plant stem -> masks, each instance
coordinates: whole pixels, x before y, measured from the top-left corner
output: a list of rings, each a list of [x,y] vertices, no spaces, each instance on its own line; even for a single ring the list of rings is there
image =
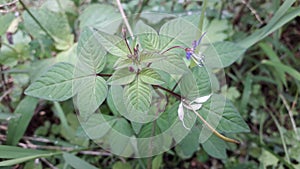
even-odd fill
[[[3,7],[15,5],[18,1],[19,0],[14,0],[14,1],[2,4],[0,4],[0,8],[5,8]]]
[[[113,75],[111,74],[106,74],[98,73],[97,76],[106,77],[111,77]]]
[[[163,90],[169,93],[175,97],[179,100],[183,99],[182,98],[180,95],[170,90],[158,85],[151,85],[155,88],[158,88]]]
[[[31,12],[27,7],[22,1],[23,0],[19,0],[19,1],[22,6],[28,13],[37,24],[47,35],[48,36],[54,41],[54,39],[51,35],[41,24],[37,19]]]
[[[171,47],[160,53],[163,54],[164,54],[169,51],[173,49],[178,48],[185,50],[185,48],[181,46],[175,46]]]
[[[291,163],[288,150],[287,149],[287,148],[284,135],[282,129],[282,128],[275,116],[272,111],[273,110],[271,110],[267,107],[264,108],[267,110],[269,111],[267,111],[275,123],[276,126],[279,132],[279,133],[282,143],[285,154],[286,159],[289,164],[291,164]]]
[[[190,110],[192,110],[200,119],[213,133],[214,134],[221,139],[227,142],[236,143],[236,144],[240,144],[240,142],[236,140],[229,138],[221,134],[206,121],[203,117],[190,106],[189,105],[188,103],[184,103],[188,106],[189,106]]]
[[[133,33],[128,21],[123,8],[121,4],[120,0],[116,0],[118,7],[123,19],[126,26],[132,39],[134,39]]]
[[[199,27],[200,33],[200,37],[202,35],[203,29],[203,24],[205,16],[205,12],[207,7],[207,4],[208,0],[203,0],[203,3],[201,11],[200,19],[198,29]]]

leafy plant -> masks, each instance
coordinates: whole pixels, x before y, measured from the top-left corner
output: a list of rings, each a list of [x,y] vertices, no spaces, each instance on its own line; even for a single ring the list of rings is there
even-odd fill
[[[200,142],[204,143],[210,140],[209,133],[205,139],[203,135],[208,129],[220,138],[228,141],[237,143],[239,142],[222,136],[217,130],[223,133],[245,132],[250,131],[235,109],[231,106],[226,107],[225,102],[220,95],[213,95],[213,100],[208,104],[204,104],[211,96],[199,97],[206,93],[217,92],[211,91],[209,78],[208,72],[212,72],[209,64],[202,68],[203,61],[196,55],[196,47],[200,45],[200,40],[191,48],[187,46],[188,42],[192,43],[194,40],[192,35],[198,32],[197,27],[187,26],[181,29],[182,25],[193,25],[183,18],[178,18],[165,23],[158,33],[152,28],[141,21],[136,24],[137,35],[129,41],[126,37],[126,33],[123,29],[123,38],[103,32],[97,29],[88,27],[84,29],[78,42],[77,53],[78,62],[75,67],[67,63],[59,63],[50,68],[46,73],[29,86],[25,94],[54,101],[63,101],[71,97],[76,96],[73,100],[78,110],[79,118],[82,118],[83,127],[89,136],[93,134],[92,138],[100,139],[103,134],[91,133],[90,127],[102,130],[101,123],[105,123],[106,118],[115,119],[109,130],[116,130],[129,137],[138,138],[129,144],[140,146],[139,136],[148,131],[146,125],[152,125],[153,134],[147,135],[148,138],[158,135],[178,123],[178,119],[169,119],[162,115],[169,111],[168,107],[178,106],[178,102],[168,102],[168,99],[157,102],[166,101],[162,108],[156,106],[156,99],[161,99],[173,97],[181,101],[178,109],[179,120],[183,122],[184,131],[178,135],[186,135],[194,125],[195,117],[190,114],[195,113],[200,119],[199,124],[204,123],[203,131],[199,137]],[[108,96],[112,98],[108,105],[112,104],[120,111],[124,111],[136,117],[134,120],[141,119],[146,116],[152,115],[146,124],[142,121],[133,121],[139,123],[140,132],[135,132],[129,121],[125,118],[114,115],[107,115],[104,119],[100,118],[93,119],[93,123],[98,125],[94,126],[88,123],[90,118],[95,118],[93,114]],[[219,44],[209,46],[202,52],[209,57],[221,60],[220,67],[228,66],[235,61],[237,57],[228,58],[228,51],[231,47],[237,49],[242,48],[233,43],[224,42],[221,47]],[[114,152],[120,155],[142,157],[152,155],[147,154],[153,147],[146,151],[135,152],[132,146],[127,148],[126,152]],[[105,67],[107,58],[111,55],[119,57],[113,67],[106,68],[115,71],[111,74],[102,74],[101,72]],[[187,54],[186,61],[192,58],[199,64],[190,70],[188,65],[184,62],[183,51]],[[115,134],[106,134],[107,140],[116,139],[127,139]],[[118,85],[119,89],[118,96],[110,96]],[[180,142],[182,138],[171,137],[167,139]],[[199,77],[197,69],[200,65],[201,75],[209,79]],[[165,120],[164,127],[159,125],[159,120]],[[161,145],[171,148],[170,141]],[[175,86],[172,91],[164,86]],[[118,105],[117,100],[123,102],[122,108]],[[180,89],[179,93],[175,92],[177,84]],[[110,75],[107,82],[102,78]],[[207,120],[215,123],[213,128]],[[213,47],[216,55],[211,55]],[[239,126],[228,128],[231,124]],[[159,127],[154,129],[156,121]],[[157,150],[151,150],[155,156]],[[114,112],[119,115],[125,112]],[[116,146],[111,143],[110,148]],[[209,154],[211,149],[206,149]],[[187,115],[184,119],[184,111]],[[120,129],[128,129],[121,132]],[[222,56],[222,52],[227,54]],[[201,109],[203,103],[205,107]]]
[[[0,15],[0,33],[2,37],[0,49],[1,73],[2,77],[1,90],[5,91],[1,97],[0,111],[0,121],[8,124],[5,143],[12,146],[0,146],[1,158],[7,159],[0,162],[0,166],[9,166],[25,162],[29,168],[35,165],[34,159],[38,158],[48,165],[50,161],[58,167],[96,168],[88,163],[96,164],[101,160],[101,165],[111,168],[132,168],[131,164],[141,168],[159,168],[178,164],[176,155],[171,165],[163,159],[175,154],[185,159],[192,158],[188,167],[185,162],[179,165],[188,168],[199,161],[203,163],[208,161],[207,154],[221,160],[226,168],[258,168],[258,163],[262,167],[281,165],[290,168],[296,168],[292,161],[298,158],[297,153],[299,145],[295,143],[298,131],[293,112],[296,106],[288,107],[293,97],[284,91],[292,84],[299,87],[298,81],[291,83],[291,79],[300,80],[299,70],[290,66],[290,61],[283,60],[278,53],[285,53],[294,63],[298,63],[283,45],[268,38],[271,33],[277,35],[285,24],[299,15],[299,9],[292,0],[287,0],[280,6],[279,0],[271,11],[274,16],[261,28],[250,27],[254,33],[248,36],[232,28],[228,18],[239,20],[223,13],[225,2],[201,2],[134,1],[121,4],[119,0],[115,1],[120,13],[109,3],[91,4],[81,1],[47,1],[41,5],[36,2],[19,1],[21,6],[16,5],[17,1],[3,3],[0,10],[18,9],[22,13]],[[279,100],[269,103],[260,91],[266,88],[261,81],[274,85],[279,97],[287,108],[293,131],[289,131],[282,112],[278,115],[273,113],[276,108],[283,110]],[[243,165],[238,165],[238,160],[227,157],[227,150],[241,149],[238,153],[247,162]],[[107,152],[97,151],[89,152],[98,146],[118,156],[88,158],[89,153],[102,155]],[[163,11],[191,12],[197,15],[161,14],[141,11]],[[24,137],[29,132],[47,138],[39,143],[40,139]],[[263,21],[248,2],[242,2],[250,9],[259,22]],[[258,51],[263,56],[261,60],[250,59],[251,54]],[[46,113],[53,113],[52,118],[36,119]],[[135,157],[139,160],[126,161],[123,157]],[[273,128],[263,129],[264,124],[268,126],[273,124],[277,130]],[[18,144],[31,149],[22,149],[14,146]],[[33,122],[41,126],[32,130]],[[257,133],[239,134],[251,131],[248,126]],[[263,132],[270,133],[266,140],[263,136]],[[269,90],[273,98],[277,93],[273,90]],[[40,6],[39,8],[28,8],[27,5]],[[36,148],[49,149],[44,151],[32,150]],[[47,144],[59,145],[63,147],[52,147]],[[32,146],[31,139],[39,144]],[[275,143],[274,147],[268,146],[267,143]],[[245,149],[244,141],[250,144]],[[256,112],[269,112],[262,115]],[[13,155],[5,152],[18,152]],[[219,8],[220,12],[216,12],[214,8]],[[200,19],[197,11],[201,10]],[[249,20],[244,23],[254,24]],[[123,13],[125,8],[128,17]],[[249,26],[238,26],[242,29]],[[266,75],[272,78],[266,80]],[[11,85],[9,79],[14,79]],[[33,97],[43,99],[39,101]],[[6,32],[7,39],[3,38]]]

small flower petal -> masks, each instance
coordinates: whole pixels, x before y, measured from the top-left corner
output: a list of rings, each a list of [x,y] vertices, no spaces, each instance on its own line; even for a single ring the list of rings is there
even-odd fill
[[[211,96],[213,94],[209,94],[209,95],[197,98],[190,103],[195,103],[193,102],[198,103],[203,103],[207,101]]]
[[[195,110],[199,110],[202,106],[202,104],[194,104],[190,105],[191,106],[187,109],[193,110],[191,109]]]
[[[190,130],[190,128],[186,127],[186,125],[184,123],[184,111],[183,104],[182,101],[179,105],[178,111],[178,115],[180,122],[181,120],[184,127],[185,128],[188,130]]]
[[[190,60],[193,53],[193,50],[190,48],[186,48],[185,50],[186,54],[186,58],[189,60]]]
[[[181,121],[183,121],[184,115],[183,103],[181,102],[179,105],[178,112],[178,116]]]

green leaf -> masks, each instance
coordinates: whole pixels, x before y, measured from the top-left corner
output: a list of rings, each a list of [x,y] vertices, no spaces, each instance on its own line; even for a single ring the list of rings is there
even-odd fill
[[[51,0],[47,0],[47,1],[43,3],[42,8],[46,8],[54,12],[59,12],[68,13],[76,15],[77,13],[77,9],[73,1],[71,0],[57,0],[55,1]]]
[[[198,86],[196,85],[196,81],[194,76],[193,75],[191,71],[186,72],[188,73],[183,74],[181,79],[179,83],[180,92],[181,96],[191,102],[192,101],[200,96],[199,93]]]
[[[67,163],[75,169],[97,169],[97,168],[85,161],[79,158],[72,154],[64,152],[63,155],[63,157],[66,162]]]
[[[5,15],[0,15],[0,26],[1,24],[0,31],[0,36],[1,36],[6,33],[6,32],[14,18],[14,17],[13,13],[9,13]]]
[[[128,68],[129,66],[133,66],[133,62],[132,59],[126,58],[128,59],[120,58],[115,62],[115,63],[113,67],[115,69]]]
[[[268,65],[275,67],[277,69],[284,71],[286,73],[287,73],[296,79],[300,81],[300,74],[297,70],[292,68],[292,67],[286,65],[280,62],[271,61],[265,60],[263,60],[262,63]]]
[[[112,76],[108,79],[108,84],[111,85],[125,85],[131,83],[133,80],[134,82],[135,76],[136,78],[136,73],[134,72],[130,72],[128,68],[124,68],[116,70]]]
[[[65,112],[63,110],[61,106],[58,102],[54,102],[54,109],[52,109],[54,113],[58,116],[63,129],[61,130],[65,130],[67,134],[67,135],[71,140],[76,134],[75,132],[68,123]]]
[[[132,121],[131,122],[131,126],[133,130],[135,133],[135,134],[139,134],[140,131],[143,126],[143,123],[139,123]]]
[[[137,78],[136,80],[129,85],[124,88],[124,93],[123,98],[127,107],[128,112],[134,111],[141,112],[148,112],[150,107],[151,99],[152,98],[151,91],[149,85],[146,84],[142,82],[140,78]]]
[[[142,63],[150,63],[160,61],[167,58],[167,57],[163,55],[156,52],[141,52],[140,56],[141,62]]]
[[[181,75],[188,71],[188,69],[184,62],[184,61],[181,57],[177,55],[171,54],[172,55],[168,55],[167,58],[164,59],[159,62],[155,62],[151,64],[151,68],[152,68],[156,69],[161,70],[168,73],[172,75]]]
[[[259,43],[259,45],[260,47],[269,58],[272,62],[281,62],[278,55],[276,53],[272,48],[271,46],[265,43]],[[287,82],[285,76],[284,70],[283,70],[278,67],[274,67],[274,69],[270,72],[274,74],[275,79],[279,78],[281,82],[286,86],[287,86]]]
[[[152,161],[152,169],[160,169],[163,163],[163,160],[162,155],[159,155],[155,157]]]
[[[248,132],[250,131],[248,126],[240,115],[236,109],[229,100],[225,99],[222,95],[218,95],[214,94],[209,101],[205,102],[199,112],[207,121],[207,122],[213,126],[217,126],[217,130],[219,130],[222,132],[229,133]]]
[[[128,121],[123,118],[118,118],[116,122],[117,123],[114,123],[113,129],[109,134],[109,139],[108,139],[110,146],[111,151],[115,154],[116,154],[128,157],[132,155],[135,150],[135,148],[133,142],[135,142],[131,139],[133,136],[133,132],[131,126],[128,122]]]
[[[207,32],[205,36],[208,37],[210,43],[212,43],[220,41],[225,41],[226,38],[227,40],[230,33],[227,33],[232,29],[231,23],[230,25],[229,20],[225,19],[214,18],[207,26],[206,26],[203,32]]]
[[[113,166],[112,169],[132,169],[131,165],[129,163],[125,163],[118,161],[120,162],[116,162]]]
[[[234,43],[225,41],[223,42],[218,42],[214,43],[206,49],[203,53],[205,57],[205,65],[206,65],[211,68],[223,68],[228,66],[235,62],[245,51],[246,49]]]
[[[102,77],[98,76],[90,76],[86,77],[81,79],[82,80],[78,80],[75,82],[76,92],[75,103],[73,103],[77,106],[80,116],[86,118],[95,112],[97,109],[103,102],[106,98],[107,97],[108,89],[106,82]]]
[[[93,114],[86,120],[85,120],[80,117],[79,120],[83,129],[90,139],[100,139],[103,137],[108,135],[107,133],[111,130],[113,125],[117,120],[116,118],[111,116],[105,115],[98,113],[94,114]]]
[[[81,72],[85,72],[86,74],[87,75],[92,74],[96,74],[102,71],[106,63],[106,56],[105,58],[106,52],[104,48],[103,48],[99,42],[97,37],[97,33],[93,30],[91,28],[87,27],[81,33],[80,39],[79,40],[77,49],[78,63],[75,68],[82,70]]]
[[[142,48],[145,50],[147,50],[151,51],[159,49],[159,37],[156,31],[151,27],[145,24],[144,22],[140,21],[136,24],[135,29],[135,35],[137,35],[137,39],[138,38]]]
[[[51,153],[47,153],[47,154],[31,155],[24,157],[14,159],[10,160],[1,161],[0,163],[0,167],[6,166],[10,166],[22,163],[28,161],[39,158],[50,157],[55,155],[57,154]]]
[[[96,34],[98,35],[97,38],[100,43],[107,51],[113,55],[121,57],[125,59],[127,58],[127,56],[129,53],[128,49],[124,41],[124,40],[117,36],[109,34],[106,33],[96,29],[93,29],[97,32]]]
[[[266,26],[262,28],[257,30],[249,36],[243,40],[239,42],[240,45],[245,48],[249,48],[253,45],[257,43],[259,41],[263,39],[273,32],[280,28],[285,24],[289,22],[299,15],[300,8],[299,7],[295,8],[290,8],[293,4],[296,1],[294,0],[285,0],[284,2],[276,12],[273,16],[272,18]]]
[[[210,155],[213,157],[220,159],[226,159],[227,157],[226,149],[227,147],[226,143],[222,140],[216,136],[215,135],[211,135],[209,139],[206,140],[206,142],[202,143],[202,146],[205,151]]]
[[[6,143],[10,145],[17,145],[17,144],[24,134],[34,113],[35,108],[38,102],[38,100],[34,98],[27,96],[20,102],[18,106],[14,112],[14,115],[18,115],[20,116],[19,118],[11,119],[9,122],[7,134],[7,138]]]
[[[57,54],[58,55],[54,58],[49,58],[54,60],[55,58],[56,63],[61,62],[66,62],[71,64],[76,65],[76,64],[78,61],[77,53],[77,49],[78,43],[75,43],[74,45],[67,50],[61,52]]]
[[[180,157],[186,159],[192,157],[195,152],[199,149],[199,143],[198,139],[199,139],[200,130],[198,128],[194,127],[192,129],[186,137],[177,145],[175,149],[176,151]]]
[[[18,61],[25,61],[25,60],[30,58],[31,56],[29,48],[29,42],[31,41],[30,36],[29,36],[21,31],[17,31],[13,36],[14,43],[13,45],[8,44],[8,42],[7,42],[7,38],[3,38],[1,39],[5,42],[9,45],[8,46],[2,45],[0,52],[0,63],[7,66],[12,67],[16,65]]]
[[[199,96],[205,96],[210,94],[211,92],[212,94],[212,88],[213,80],[211,76],[213,75],[211,73],[210,75],[206,67],[197,67],[199,66],[192,68],[192,73],[198,87]],[[216,84],[218,83],[213,83]]]
[[[71,30],[66,15],[62,13],[57,13],[53,12],[46,8],[42,8],[38,9],[30,9],[31,12],[35,17],[51,36],[55,42],[55,45],[57,49],[61,50],[65,50],[69,48],[73,45],[74,37],[71,33]],[[29,12],[24,12],[23,19],[24,17],[24,25],[28,32],[33,36],[37,38],[42,37],[40,36],[45,36],[46,34],[38,25],[28,13]]]
[[[253,76],[249,74],[248,74],[245,79],[244,82],[243,87],[244,85],[243,92],[240,104],[240,110],[244,110],[244,112],[247,112],[247,106],[249,103],[250,97],[252,92]]]
[[[92,4],[85,8],[84,10],[80,15],[79,17],[80,25],[79,25],[81,30],[85,27],[93,27],[110,34],[113,34],[117,32],[121,23],[122,23],[122,18],[120,14],[116,12],[115,8],[109,5],[101,4]]]
[[[115,100],[113,100],[112,92],[116,91],[112,89],[115,87],[111,86],[113,87],[110,87],[108,93],[106,101],[108,106],[110,110],[114,115],[119,116],[120,114],[120,112],[118,110],[116,105],[115,104]],[[120,95],[119,93],[118,95]]]
[[[25,94],[31,96],[54,101],[63,101],[68,99],[72,97],[73,95],[72,89],[72,85],[74,78],[73,76],[74,66],[68,63],[65,63],[61,62],[63,63],[58,63],[54,65],[46,72],[34,82],[25,90]]]
[[[56,63],[54,58],[48,58],[50,59],[46,59],[34,61],[30,63],[29,71],[28,74],[29,72],[30,81],[33,82],[37,80],[41,75],[45,74],[46,71],[52,66]]]
[[[159,32],[160,40],[160,49],[163,51],[173,46],[180,45],[187,46],[185,47],[191,46],[192,42],[198,38],[195,38],[195,34],[196,36],[200,33],[199,32],[198,28],[193,25],[192,23],[187,20],[183,18],[177,18],[170,21],[169,21],[162,26]]]
[[[259,158],[259,160],[266,169],[269,166],[277,166],[278,160],[279,162],[278,158],[271,153],[264,149],[262,149],[262,152]]]
[[[0,158],[7,159],[12,159],[24,157],[32,155],[45,154],[49,153],[50,152],[40,150],[28,149],[26,149],[19,147],[14,146],[0,145]]]
[[[163,81],[158,73],[152,69],[148,68],[143,69],[140,73],[139,76],[142,82],[153,85],[159,85],[164,83],[164,81]]]

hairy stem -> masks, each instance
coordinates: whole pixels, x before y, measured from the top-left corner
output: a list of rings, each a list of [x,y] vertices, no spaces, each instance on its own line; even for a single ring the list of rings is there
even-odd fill
[[[121,4],[120,0],[116,0],[118,7],[123,19],[126,26],[132,39],[134,39],[133,33],[128,21],[123,8]]]

